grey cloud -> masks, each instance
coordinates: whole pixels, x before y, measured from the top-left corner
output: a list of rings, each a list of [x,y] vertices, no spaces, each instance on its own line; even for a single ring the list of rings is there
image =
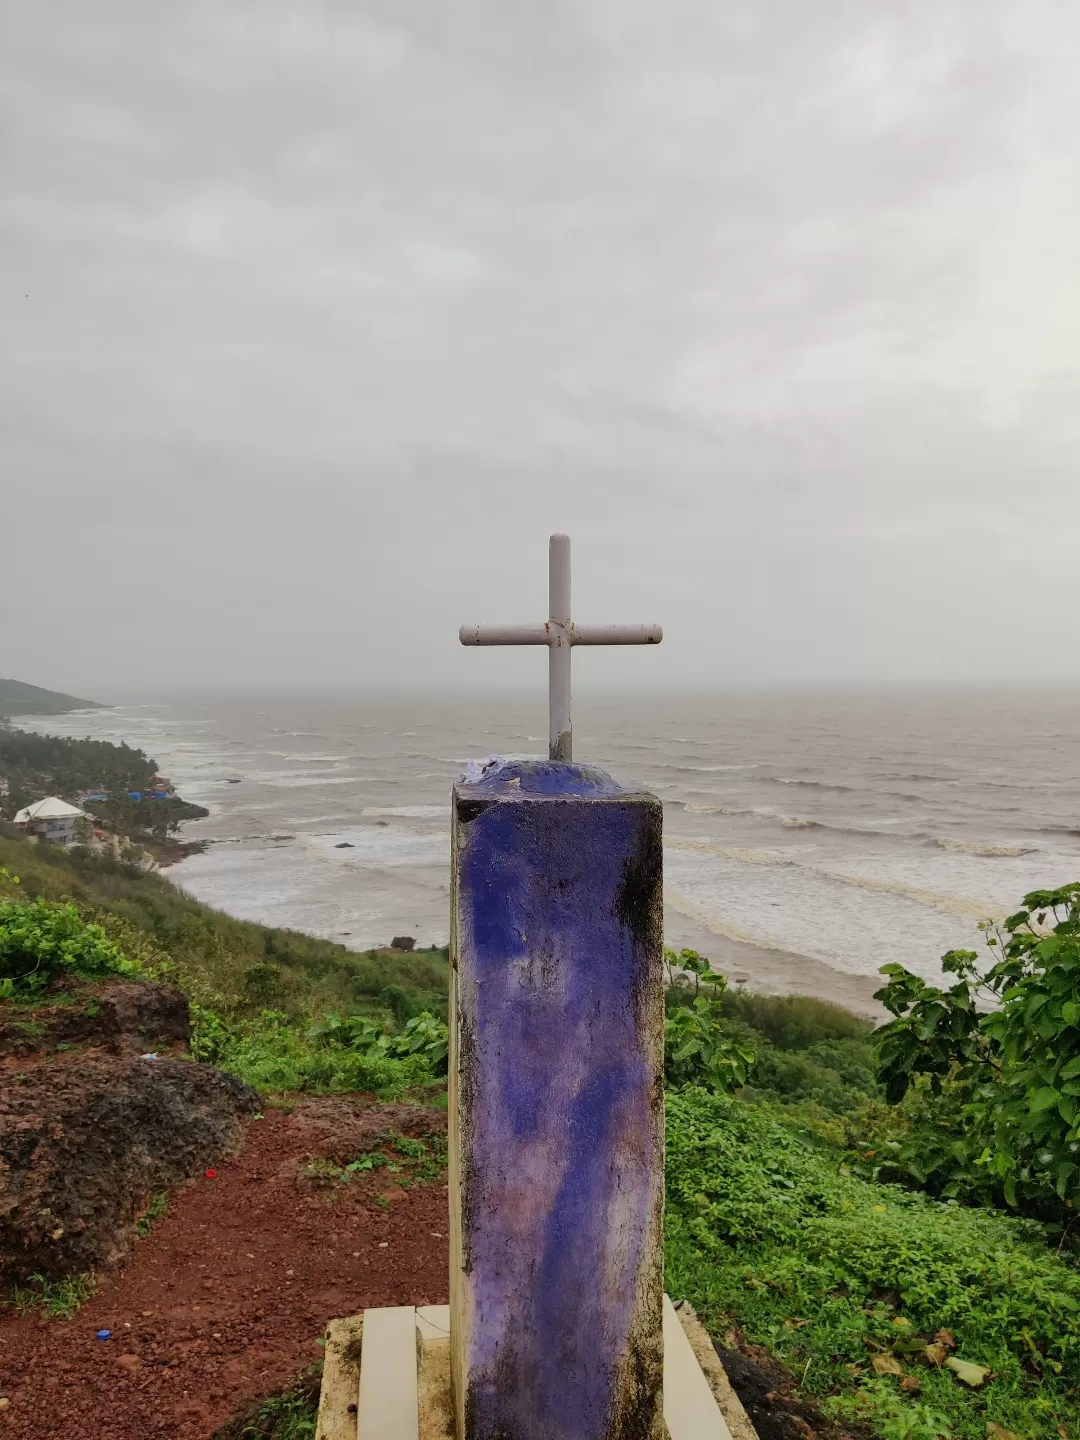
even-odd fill
[[[0,75],[0,441],[9,593],[34,603],[0,648],[0,671],[77,690],[123,683],[458,683],[533,675],[528,656],[461,657],[453,639],[460,619],[531,616],[544,601],[544,537],[555,527],[575,534],[579,603],[597,618],[660,617],[669,637],[658,654],[589,657],[597,682],[735,684],[990,678],[1035,633],[1041,674],[1080,681],[1072,632],[1079,592],[1080,492],[1074,478],[1080,296],[1073,274],[1080,229],[1073,73],[1080,15],[1054,0],[949,0],[942,5],[605,3],[240,1],[180,5],[7,0]],[[38,554],[47,543],[57,578],[41,588]]]

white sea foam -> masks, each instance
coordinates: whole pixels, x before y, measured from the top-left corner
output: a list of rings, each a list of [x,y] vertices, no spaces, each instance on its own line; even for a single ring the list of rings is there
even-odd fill
[[[448,805],[405,805],[403,806],[377,807],[365,807],[361,813],[364,818],[385,817],[428,819],[440,819],[449,817],[452,808]]]
[[[291,775],[259,776],[256,782],[269,788],[280,789],[306,789],[320,787],[361,784],[372,777],[310,774],[295,776]],[[256,776],[249,776],[248,779],[256,779]]]
[[[1037,853],[1039,847],[994,844],[990,842],[968,841],[946,837],[939,837],[936,843],[946,851],[965,853],[993,858],[1011,858]]]

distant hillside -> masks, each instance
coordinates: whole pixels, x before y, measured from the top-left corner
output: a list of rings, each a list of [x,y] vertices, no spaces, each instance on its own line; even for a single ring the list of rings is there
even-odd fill
[[[21,715],[55,715],[86,708],[107,708],[95,702],[39,687],[12,679],[0,679],[0,716],[14,717]]]

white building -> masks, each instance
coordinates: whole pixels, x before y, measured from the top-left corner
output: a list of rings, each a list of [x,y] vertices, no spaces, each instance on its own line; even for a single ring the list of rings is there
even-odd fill
[[[79,819],[86,818],[82,810],[56,797],[48,797],[18,811],[14,818],[14,825],[29,835],[35,835],[41,840],[56,844],[72,844],[76,838],[76,826]]]

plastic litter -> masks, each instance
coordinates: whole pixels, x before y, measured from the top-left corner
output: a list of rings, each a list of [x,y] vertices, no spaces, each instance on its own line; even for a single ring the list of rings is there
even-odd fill
[[[148,1061],[155,1061],[161,1058],[159,1054],[155,1052],[150,1052],[140,1056],[141,1059]]]
[[[215,1168],[209,1168],[204,1171],[205,1178],[212,1180],[217,1178],[217,1173]]]
[[[107,1329],[101,1329],[96,1332],[95,1338],[100,1341],[106,1341],[111,1338],[111,1330]]]

